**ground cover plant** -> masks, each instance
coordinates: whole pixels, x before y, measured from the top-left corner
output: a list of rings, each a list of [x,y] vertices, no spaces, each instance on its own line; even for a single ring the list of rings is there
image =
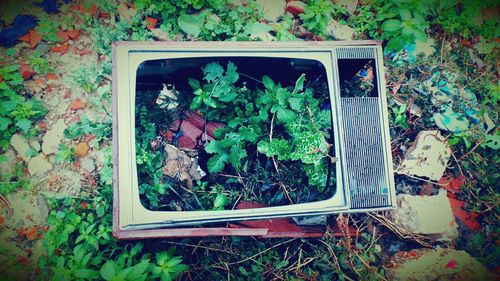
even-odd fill
[[[191,0],[179,1],[138,0],[134,1],[81,1],[45,1],[38,3],[9,1],[2,3],[0,33],[0,274],[6,280],[204,280],[225,279],[248,280],[381,280],[394,278],[402,259],[419,257],[441,250],[462,250],[479,262],[474,268],[495,272],[499,265],[498,231],[498,158],[499,36],[498,2],[494,1],[353,1],[354,5],[345,5],[343,1],[278,1],[272,10],[260,1]],[[404,173],[396,174],[397,193],[403,195],[433,195],[445,190],[459,234],[450,242],[398,227],[389,214],[366,214],[329,216],[325,236],[317,239],[264,239],[235,237],[118,241],[111,234],[112,209],[111,86],[111,43],[118,40],[273,40],[336,40],[341,39],[383,39],[389,101],[392,147],[395,168],[400,166],[421,130],[438,130],[452,152],[440,181]],[[260,155],[260,165],[270,165],[270,183],[286,182],[286,176],[275,172],[273,157],[282,172],[288,163],[299,163],[301,182],[306,183],[331,160],[321,149],[313,160],[301,155],[295,130],[305,130],[315,143],[327,139],[327,119],[320,116],[322,97],[307,91],[315,77],[297,75],[281,85],[269,74],[263,73],[244,90],[239,64],[207,62],[186,88],[189,99],[176,101],[212,121],[221,121],[226,124],[202,151],[213,164],[210,173],[244,174],[256,168],[246,164],[246,159]],[[151,149],[160,132],[157,127],[144,125],[137,151],[137,162],[147,180],[141,188],[143,200],[151,208],[172,208],[170,197],[184,198],[182,185],[164,180],[161,171],[162,150]],[[191,181],[200,204],[194,198],[181,208],[230,209],[242,192],[238,179],[227,179]],[[462,261],[449,257],[433,277],[449,274],[461,277]],[[256,196],[267,203],[289,203],[280,186]],[[288,126],[287,119],[300,112],[304,123],[315,123],[319,129]],[[220,117],[221,103],[234,105],[233,121]],[[270,98],[268,105],[241,97],[240,92]],[[248,111],[257,120],[257,109],[267,113],[267,117],[245,124]],[[264,133],[244,136],[233,132],[255,127]],[[290,199],[299,202],[308,197],[290,188]],[[359,85],[368,91],[370,86],[350,79],[345,85]],[[359,236],[346,236],[348,225],[358,230]],[[150,118],[147,109],[138,111],[138,120]],[[240,138],[245,145],[232,145],[232,137]],[[319,120],[310,120],[306,104]],[[313,182],[309,188],[321,192],[321,185]],[[368,66],[356,76],[364,77],[370,73]],[[153,102],[159,97],[156,91],[150,94]],[[362,96],[365,90],[353,93]]]

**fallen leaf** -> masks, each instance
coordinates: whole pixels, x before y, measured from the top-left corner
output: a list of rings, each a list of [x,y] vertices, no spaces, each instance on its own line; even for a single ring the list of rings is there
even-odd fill
[[[27,80],[31,78],[35,73],[31,66],[25,63],[21,63],[19,69],[20,74],[21,74],[24,80]]]
[[[455,269],[457,268],[457,264],[456,260],[452,259],[454,260],[450,260],[445,267],[445,269]]]
[[[36,30],[32,29],[26,34],[18,38],[20,41],[28,43],[30,47],[34,49],[38,44],[41,41],[42,37]]]
[[[457,193],[461,192],[461,188],[465,183],[465,177],[461,176],[456,177],[456,178],[446,176],[442,178],[437,182],[441,185],[441,188],[443,188],[452,193]]]
[[[75,29],[66,31],[66,33],[70,39],[74,39],[78,38],[79,35],[79,31],[77,30],[73,30]]]
[[[63,41],[61,42],[65,42],[69,40],[69,37],[65,31],[61,28],[60,27],[57,33],[57,36]]]
[[[75,111],[78,110],[85,108],[86,104],[80,99],[74,99],[70,104],[70,109]]]
[[[304,13],[304,8],[305,10],[306,5],[304,2],[300,1],[292,1],[288,2],[286,7],[286,11],[290,13],[294,16],[297,17],[299,14]]]
[[[37,87],[43,87],[43,86],[45,82],[43,79],[37,77],[37,78],[34,79],[34,81]]]
[[[152,17],[147,17],[146,20],[146,27],[149,31],[150,30],[154,29],[158,21],[158,20]]]
[[[46,75],[46,79],[49,80],[58,80],[57,76],[53,73],[49,73]]]
[[[62,54],[66,53],[68,50],[69,46],[68,42],[63,42],[65,43],[57,43],[53,46],[51,50],[54,52],[58,52]]]
[[[477,221],[476,221],[479,216],[479,214],[472,212],[470,213],[465,210],[462,208],[465,204],[464,202],[454,197],[453,193],[448,193],[448,199],[449,199],[453,214],[457,218],[463,223],[470,229],[475,232],[479,230],[481,226],[480,225]]]

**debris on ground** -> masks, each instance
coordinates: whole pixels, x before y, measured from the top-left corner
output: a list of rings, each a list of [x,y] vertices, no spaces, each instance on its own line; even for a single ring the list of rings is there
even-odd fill
[[[414,175],[428,178],[432,180],[437,181],[441,179],[447,167],[451,154],[451,150],[445,139],[438,130],[433,131],[422,131],[418,134],[414,143],[412,146],[407,152],[403,161],[396,171],[397,173],[404,174]]]
[[[451,281],[458,280],[484,281],[491,280],[497,280],[495,275],[489,272],[487,268],[474,258],[464,251],[444,248],[432,249],[413,250],[409,252],[402,252],[396,253],[395,257],[386,263],[388,280],[447,280]]]
[[[401,194],[397,196],[397,209],[389,213],[392,220],[398,226],[412,233],[426,235],[438,241],[452,241],[458,237],[458,228],[445,190],[441,190],[438,195],[432,196],[417,196],[405,194]]]
[[[196,159],[189,156],[184,152],[180,150],[176,147],[167,143],[165,146],[165,165],[163,169],[163,174],[167,176],[171,177],[180,181],[186,181],[189,186],[193,181],[200,180],[202,176],[201,170]]]

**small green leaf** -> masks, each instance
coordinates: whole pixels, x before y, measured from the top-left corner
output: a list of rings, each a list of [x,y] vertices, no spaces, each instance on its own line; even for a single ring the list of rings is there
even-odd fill
[[[263,85],[264,83],[265,88],[272,91],[273,90],[275,85],[273,81],[269,76],[265,75],[264,75],[262,79]]]
[[[390,19],[385,21],[384,22],[381,26],[381,29],[384,31],[389,32],[393,32],[399,30],[401,27],[401,22],[398,20],[394,19]]]
[[[179,28],[187,34],[196,37],[198,37],[201,31],[201,27],[204,25],[204,17],[200,15],[192,15],[184,14],[180,16],[179,16],[177,20],[177,21]]]
[[[277,111],[277,119],[283,122],[288,122],[292,121],[297,118],[297,116],[295,112],[291,110],[279,107]]]
[[[201,88],[201,86],[198,80],[192,78],[188,78],[188,83],[193,90],[196,90]]]
[[[32,124],[32,123],[29,119],[23,118],[16,122],[16,126],[23,130],[25,132],[26,132],[31,128]]]
[[[0,131],[3,131],[7,129],[8,127],[12,122],[10,119],[4,117],[0,117]]]
[[[77,269],[74,274],[75,276],[75,277],[83,279],[97,279],[99,276],[99,272],[89,269]]]
[[[226,80],[231,83],[235,83],[239,78],[239,75],[237,71],[237,67],[235,66],[233,62],[228,62],[226,73]]]
[[[292,95],[293,95],[301,91],[302,91],[304,82],[305,80],[305,74],[302,74],[297,80],[295,84],[294,91],[293,89]]]
[[[228,155],[226,154],[217,154],[213,156],[208,160],[207,164],[209,172],[213,173],[217,173],[223,170],[224,167],[226,162],[228,161]]]
[[[224,209],[224,208],[227,203],[227,199],[226,195],[222,193],[218,193],[214,201],[214,209],[216,210],[220,210]]]
[[[116,275],[115,265],[113,260],[109,260],[101,267],[100,272],[100,274],[102,278],[108,281],[113,279]]]

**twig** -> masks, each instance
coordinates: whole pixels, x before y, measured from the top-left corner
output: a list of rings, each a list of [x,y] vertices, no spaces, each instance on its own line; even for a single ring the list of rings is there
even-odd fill
[[[169,241],[164,241],[167,243],[182,246],[192,247],[196,249],[196,248],[200,248],[208,250],[221,252],[230,254],[234,255],[236,254],[230,251],[220,249],[209,247],[198,245],[189,244],[185,243]]]
[[[411,239],[418,243],[419,244],[425,247],[432,248],[432,245],[425,241],[423,240],[432,240],[429,238],[421,235],[415,234],[400,228],[391,221],[385,217],[381,215],[374,213],[367,213],[370,217],[374,219],[383,225],[394,233],[401,238],[406,240],[407,239]]]
[[[485,140],[483,138],[483,140],[477,143],[476,144],[473,148],[459,158],[458,161],[460,161],[467,157],[468,156],[478,148]]]
[[[248,257],[242,260],[235,262],[230,263],[227,265],[239,264],[244,262],[248,260],[250,260],[266,252],[275,248],[283,245],[294,241],[298,239],[299,238],[294,238],[275,245],[260,252],[250,257]]]

